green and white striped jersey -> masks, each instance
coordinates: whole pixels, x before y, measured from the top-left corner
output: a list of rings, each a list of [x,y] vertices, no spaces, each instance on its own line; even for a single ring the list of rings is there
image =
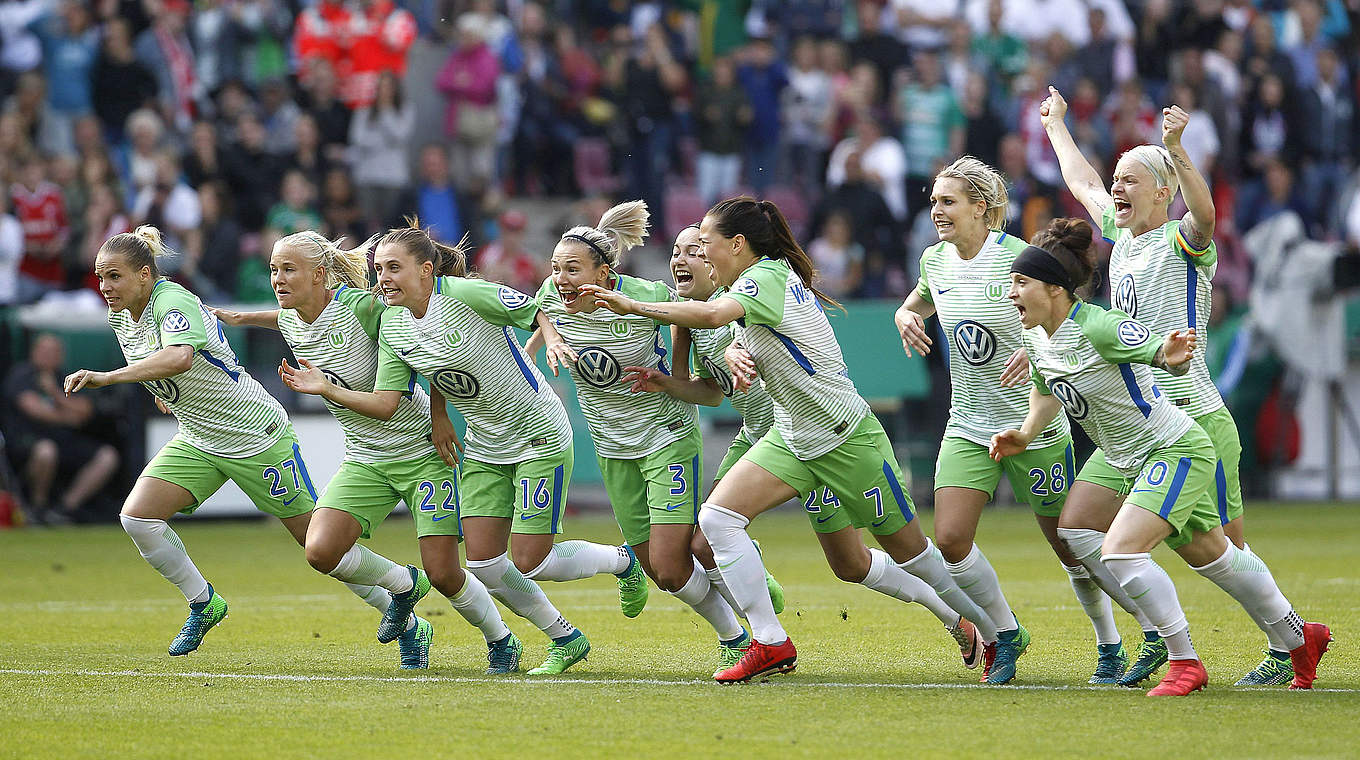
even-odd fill
[[[1172,220],[1157,228],[1136,236],[1130,230],[1114,227],[1114,210],[1111,205],[1102,216],[1102,235],[1113,244],[1109,268],[1112,306],[1125,312],[1161,335],[1192,326],[1197,331],[1198,347],[1188,374],[1177,377],[1158,369],[1154,370],[1157,382],[1171,402],[1196,418],[1221,408],[1224,403],[1212,379],[1206,363],[1209,339],[1208,324],[1212,306],[1212,278],[1216,271],[1216,245],[1211,241],[1205,250],[1196,250],[1188,244],[1180,230],[1180,220]]]
[[[406,307],[390,307],[382,314],[379,338],[379,363],[375,390],[412,391],[414,380],[411,369],[427,378],[463,416],[466,422],[465,453],[470,459],[493,464],[508,464],[558,454],[571,445],[571,427],[563,404],[524,352],[511,328],[531,329],[539,307],[528,296],[508,287],[477,279],[438,276],[425,315],[417,320]]]
[[[1032,368],[1032,380],[1042,394],[1056,396],[1070,416],[1078,422],[1104,453],[1108,464],[1126,476],[1136,476],[1150,454],[1175,442],[1194,424],[1184,411],[1170,403],[1155,383],[1150,365],[1164,339],[1119,310],[1108,310],[1078,301],[1057,331],[1049,337],[1041,325],[1023,332]]]
[[[1016,308],[1008,300],[1011,263],[1027,245],[1024,240],[996,231],[989,233],[978,254],[971,259],[961,259],[953,243],[943,242],[929,248],[922,255],[917,294],[935,306],[940,325],[946,337],[946,352],[951,382],[951,407],[945,435],[958,437],[986,447],[996,431],[1019,427],[1027,414],[1029,391],[1027,386],[1003,387],[999,381],[1008,360],[1022,345],[1023,328]],[[1029,446],[1036,449],[1049,446],[1071,433],[1066,415],[1059,415]]]
[[[723,354],[735,336],[734,326],[730,324],[714,329],[690,329],[692,348],[692,370],[699,377],[713,379],[736,410],[742,415],[744,428],[751,440],[758,440],[774,425],[774,404],[762,382],[753,383],[747,392],[736,392]],[[713,301],[727,291],[719,287],[708,300]]]
[[[820,303],[785,261],[762,258],[742,273],[730,290],[719,297],[734,299],[745,308],[745,316],[737,322],[742,326],[745,345],[755,361],[764,387],[775,403],[775,427],[798,459],[809,460],[825,454],[845,441],[871,409],[850,380],[839,344]]]
[[[163,279],[156,283],[141,317],[135,321],[127,310],[110,311],[107,317],[128,363],[144,359],[162,348],[175,345],[188,345],[195,351],[190,369],[173,377],[140,383],[170,409],[180,424],[179,434],[186,442],[210,454],[231,458],[247,458],[267,449],[279,439],[289,422],[284,408],[238,362],[216,317],[204,308],[198,297],[179,285]]]
[[[343,286],[312,324],[305,323],[293,309],[281,309],[278,314],[278,327],[297,359],[305,359],[322,371],[332,383],[347,389],[367,393],[374,391],[378,367],[378,339],[381,317],[386,307],[377,297],[367,291]],[[326,400],[326,406],[339,422],[345,437],[346,459],[369,464],[386,461],[404,461],[427,456],[435,451],[431,441],[430,400],[423,388],[415,384],[411,393],[403,396],[393,417],[386,421],[371,418]]]
[[[640,366],[670,372],[666,360],[667,350],[661,333],[662,325],[649,317],[634,315],[617,315],[602,307],[587,313],[567,313],[551,278],[545,280],[537,295],[537,302],[579,358],[570,371],[598,455],[616,459],[637,459],[654,452],[690,433],[698,424],[697,406],[662,393],[632,393],[627,385],[620,383],[624,366]],[[678,297],[663,283],[617,274],[616,288],[638,302],[674,302]]]

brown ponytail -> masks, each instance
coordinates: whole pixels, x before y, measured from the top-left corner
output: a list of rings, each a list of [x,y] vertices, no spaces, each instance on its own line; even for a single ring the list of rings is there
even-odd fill
[[[774,259],[784,260],[810,290],[827,306],[845,310],[841,304],[813,285],[817,272],[810,257],[797,242],[785,217],[774,202],[744,196],[720,201],[706,215],[714,219],[717,230],[723,237],[732,238],[739,234],[744,236],[755,253]]]
[[[418,218],[414,216],[405,216],[406,227],[391,229],[378,240],[378,245],[394,244],[399,245],[416,259],[418,263],[432,262],[434,277],[447,276],[466,277],[470,275],[467,259],[468,235],[464,235],[457,245],[452,246],[436,241],[421,226]]]
[[[1054,218],[1045,229],[1036,234],[1030,244],[1050,252],[1064,267],[1075,290],[1080,290],[1090,283],[1096,267],[1096,252],[1093,240],[1094,229],[1086,220],[1074,218]]]

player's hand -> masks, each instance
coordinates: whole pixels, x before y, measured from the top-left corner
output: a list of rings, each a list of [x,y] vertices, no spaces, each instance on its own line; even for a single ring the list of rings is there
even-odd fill
[[[617,314],[627,315],[636,313],[637,302],[617,290],[605,288],[594,284],[587,284],[580,287],[580,297],[592,299],[596,306],[604,307]]]
[[[551,342],[545,341],[545,354],[548,365],[555,377],[559,375],[559,366],[574,366],[579,358],[577,352],[573,349],[563,340],[557,339]]]
[[[989,447],[989,454],[992,459],[999,462],[1005,457],[1019,454],[1024,452],[1031,441],[1020,430],[1010,429],[993,435]]]
[[[625,373],[619,382],[623,384],[629,384],[631,393],[650,392],[665,392],[664,381],[669,378],[658,369],[638,366],[630,366],[623,369]]]
[[[463,445],[452,422],[446,414],[431,414],[432,430],[431,440],[442,460],[451,467],[456,466],[461,459],[463,451]]]
[[[162,413],[168,415],[173,413],[160,397],[153,397],[157,409]]]
[[[1048,89],[1050,95],[1042,101],[1040,107],[1040,116],[1042,125],[1047,129],[1053,126],[1062,124],[1068,109],[1068,104],[1056,88],[1050,85]]]
[[[1162,348],[1162,352],[1165,363],[1169,369],[1176,369],[1189,362],[1193,358],[1197,344],[1197,337],[1195,328],[1174,331],[1166,336]]]
[[[1189,115],[1177,105],[1171,105],[1163,109],[1162,142],[1169,149],[1179,145],[1183,134],[1189,120]]]
[[[222,322],[229,326],[242,326],[246,324],[246,313],[213,307],[208,306],[208,311],[218,318]]]
[[[1027,353],[1024,347],[1016,350],[1007,362],[999,380],[1002,387],[1014,387],[1028,377],[1029,363]]]
[[[752,356],[746,348],[734,340],[724,351],[724,358],[729,370],[732,374],[733,390],[743,392],[748,391],[758,376],[757,368]]]
[[[914,349],[923,358],[930,352],[933,342],[925,330],[923,316],[903,305],[897,309],[894,318],[895,324],[901,337],[905,354],[910,358]]]
[[[80,369],[65,377],[63,387],[65,395],[69,397],[83,388],[96,388],[108,385],[107,378],[108,373],[84,369]]]
[[[286,358],[281,361],[278,371],[280,378],[288,388],[297,392],[313,395],[323,395],[331,384],[322,372],[305,359],[298,359],[299,367],[295,368],[291,366]]]

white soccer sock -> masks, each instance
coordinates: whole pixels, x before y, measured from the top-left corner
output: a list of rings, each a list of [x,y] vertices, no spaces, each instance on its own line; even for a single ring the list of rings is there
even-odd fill
[[[502,602],[513,612],[529,621],[554,640],[570,635],[575,629],[557,610],[535,582],[524,577],[511,561],[507,553],[488,560],[467,560],[467,567],[485,586],[491,595]]]
[[[1122,640],[1112,613],[1112,607],[1109,597],[1105,594],[1091,577],[1085,565],[1070,567],[1063,564],[1063,568],[1068,574],[1074,594],[1091,621],[1094,628],[1098,644],[1115,644]]]
[[[379,586],[393,593],[404,593],[411,590],[413,582],[407,568],[369,550],[366,546],[356,543],[343,556],[329,575],[347,583]]]
[[[705,576],[708,578],[710,583],[718,592],[738,616],[744,618],[745,616],[736,602],[722,577],[720,570],[716,566],[711,569],[704,569]]]
[[[720,641],[726,642],[743,637],[745,632],[730,605],[709,581],[701,565],[694,559],[692,574],[685,584],[672,595],[692,608],[713,626]]]
[[[524,575],[528,579],[562,582],[582,579],[605,573],[618,574],[627,570],[630,559],[624,547],[598,544],[580,540],[570,540],[554,544],[545,558],[539,565]]]
[[[343,584],[364,602],[377,610],[381,613],[385,613],[391,602],[391,594],[384,589],[374,585],[357,584],[346,582]]]
[[[1273,628],[1265,631],[1268,642],[1268,647],[1272,650],[1278,652],[1288,652],[1285,641],[1280,639],[1274,632]],[[1261,559],[1248,544],[1244,543],[1243,551],[1252,556]]]
[[[1000,588],[998,576],[979,547],[975,543],[966,557],[958,563],[945,562],[945,567],[963,592],[989,615],[999,632],[1017,630],[1018,623]]]
[[[745,530],[750,521],[739,513],[705,502],[699,516],[699,524],[713,549],[715,561],[730,593],[751,625],[753,638],[765,644],[778,645],[786,641],[788,637],[774,612],[765,581],[765,571],[761,557]]]
[[[1284,651],[1290,651],[1304,644],[1301,620],[1282,593],[1265,563],[1253,554],[1237,549],[1230,541],[1226,541],[1226,549],[1220,557],[1206,565],[1192,569],[1212,581],[1237,601],[1262,630],[1280,642]]]
[[[997,639],[997,626],[989,615],[961,590],[945,566],[942,556],[928,537],[927,546],[921,554],[899,565],[902,569],[926,582],[944,602],[975,625],[985,643],[994,643]]]
[[[1057,532],[1073,553],[1087,570],[1092,580],[1116,603],[1137,621],[1144,632],[1156,631],[1156,627],[1135,602],[1129,596],[1101,560],[1101,549],[1106,533],[1090,529],[1058,528]]]
[[[206,602],[209,598],[209,584],[189,557],[181,540],[164,520],[140,518],[120,514],[120,520],[125,531],[130,537],[146,561],[169,581],[178,587],[190,604]]]
[[[953,628],[958,622],[960,614],[943,601],[935,591],[924,581],[895,564],[889,555],[878,549],[870,549],[871,560],[869,572],[860,583],[868,588],[908,603],[916,602],[926,607],[949,628]]]
[[[486,586],[471,572],[466,572],[463,586],[454,596],[448,597],[452,606],[467,622],[481,630],[487,643],[498,641],[505,637],[509,631],[492,599]]]
[[[1166,643],[1170,659],[1199,659],[1189,638],[1189,624],[1179,603],[1174,584],[1164,570],[1150,559],[1150,553],[1103,555],[1102,560],[1127,593],[1151,620]]]

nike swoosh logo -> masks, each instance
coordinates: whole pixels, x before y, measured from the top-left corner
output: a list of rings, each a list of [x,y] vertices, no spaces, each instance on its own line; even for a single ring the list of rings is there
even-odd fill
[[[442,516],[432,517],[432,522],[436,522],[455,516],[451,514],[446,514]]]
[[[415,349],[414,345],[413,347],[406,349],[402,350],[399,352],[401,356],[405,356]]]
[[[888,518],[884,516],[884,518],[878,521],[870,523],[874,527],[878,527],[884,524]]]
[[[726,563],[719,563],[719,568],[724,569],[728,568],[740,561],[741,557],[738,557]]]
[[[684,503],[673,505],[669,505],[665,507],[666,511],[673,511],[681,506],[684,506]]]
[[[525,515],[521,515],[520,518],[522,520],[529,520],[540,516],[544,513],[540,511],[540,512],[533,514]]]
[[[1043,506],[1051,506],[1061,501],[1063,497],[1059,497],[1054,499],[1042,501],[1041,504]]]
[[[1155,492],[1157,489],[1134,489],[1130,491],[1130,493],[1151,492]]]
[[[944,289],[939,289],[938,292],[939,294],[943,294],[951,291],[956,288],[952,288]]]
[[[282,504],[284,506],[288,506],[292,503],[298,498],[300,494],[295,494],[293,497],[283,501]]]
[[[814,521],[818,523],[823,523],[830,519],[834,516],[834,512],[833,514],[829,514],[824,517],[819,517]]]

